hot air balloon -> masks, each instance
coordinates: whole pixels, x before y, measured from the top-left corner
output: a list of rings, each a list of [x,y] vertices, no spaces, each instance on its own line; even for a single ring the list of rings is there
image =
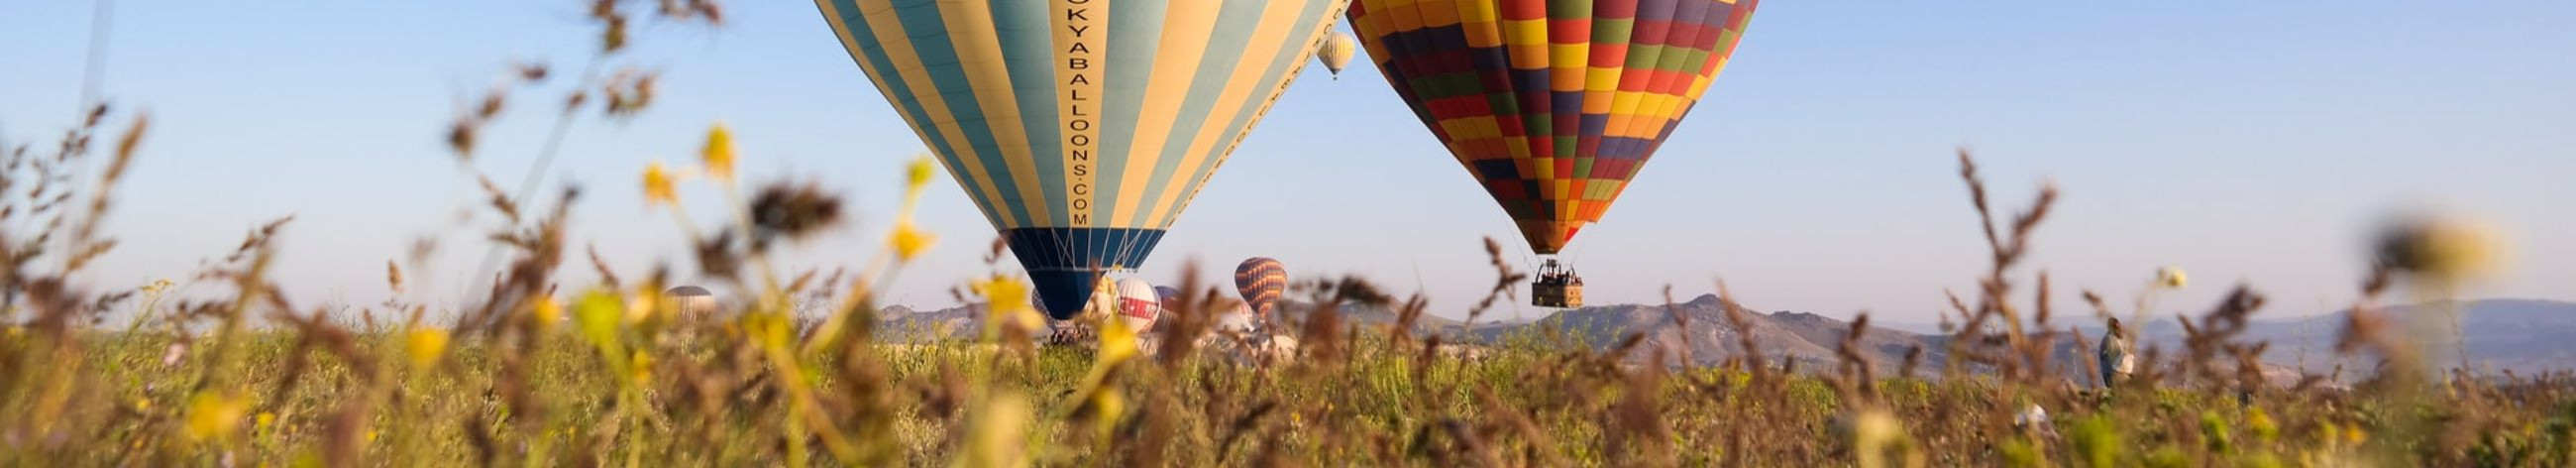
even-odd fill
[[[1154,289],[1161,304],[1165,310],[1170,310],[1179,309],[1182,295],[1180,290],[1174,287],[1157,285]]]
[[[1759,0],[1359,0],[1346,14],[1363,45],[1400,97],[1517,223],[1533,251],[1548,258],[1532,297],[1542,307],[1580,306],[1580,278],[1553,258],[1585,223],[1596,222],[1724,68]]]
[[[1325,41],[1315,54],[1318,59],[1337,80],[1339,71],[1344,69],[1356,51],[1356,40],[1347,33],[1335,32],[1326,37]]]
[[[681,317],[694,318],[703,318],[711,316],[718,307],[716,298],[710,290],[696,286],[681,286],[667,289],[664,294],[669,300],[674,309]]]
[[[1123,321],[1128,328],[1141,332],[1148,331],[1163,310],[1163,302],[1157,293],[1156,288],[1143,280],[1128,278],[1117,282],[1116,318]]]
[[[816,0],[819,9],[853,59],[999,231],[1031,277],[1053,317],[1063,320],[1081,312],[1102,274],[1138,267],[1221,163],[1292,80],[1346,5],[1348,0],[1186,0],[1052,1],[1030,0]]]
[[[1240,295],[1259,317],[1266,320],[1276,308],[1287,284],[1287,274],[1283,266],[1279,261],[1264,257],[1254,257],[1241,262],[1235,272],[1235,280]]]

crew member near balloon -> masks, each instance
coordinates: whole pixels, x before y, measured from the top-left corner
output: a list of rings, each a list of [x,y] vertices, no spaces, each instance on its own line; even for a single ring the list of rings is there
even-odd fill
[[[1356,0],[1346,14],[1363,47],[1401,98],[1514,221],[1534,252],[1546,258],[1532,298],[1537,306],[1580,307],[1581,278],[1554,258],[1585,224],[1596,222],[1701,97],[1727,63],[1759,0]]]
[[[2110,388],[2127,379],[2135,371],[2136,361],[2133,337],[2117,318],[2107,318],[2107,327],[2101,339],[2097,355],[2097,368],[2100,372],[2102,388]]]
[[[815,0],[821,14],[853,60],[999,232],[1027,272],[1051,317],[1061,320],[1083,313],[1102,277],[1138,268],[1231,152],[1305,66],[1349,0],[1132,0],[1098,1],[996,0]]]

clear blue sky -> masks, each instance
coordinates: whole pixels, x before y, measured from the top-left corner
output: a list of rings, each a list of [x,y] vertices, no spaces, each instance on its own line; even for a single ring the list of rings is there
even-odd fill
[[[1586,274],[1594,303],[1657,301],[1668,283],[1686,300],[1722,276],[1755,307],[1929,322],[1945,287],[1966,290],[1984,266],[1980,241],[1951,156],[1955,146],[1975,147],[2003,199],[2018,203],[2044,178],[2063,184],[2065,201],[2040,238],[2035,259],[2065,285],[2129,297],[2158,265],[2186,267],[2196,283],[2168,307],[2199,309],[2237,281],[2271,292],[2277,313],[2309,313],[2349,302],[2369,230],[2388,214],[2411,207],[2468,211],[2501,223],[2517,247],[2503,276],[2474,295],[2576,299],[2576,91],[2576,3],[2548,0],[2441,3],[2368,0],[2187,5],[2127,2],[1768,2],[1710,95],[1604,219],[1568,250]],[[411,298],[453,304],[485,249],[473,233],[495,221],[463,218],[479,195],[441,145],[440,130],[463,100],[495,81],[510,59],[547,59],[569,78],[593,43],[577,2],[482,0],[427,2],[119,2],[104,94],[155,113],[154,131],[110,228],[125,242],[90,278],[94,287],[125,287],[161,277],[182,278],[266,218],[298,215],[285,240],[283,278],[302,303],[383,301],[382,265],[424,234],[443,238],[441,254]],[[685,161],[712,120],[735,126],[750,178],[807,177],[848,191],[861,222],[797,254],[790,265],[857,264],[879,244],[903,161],[921,148],[804,1],[731,2],[728,29],[646,25],[630,62],[667,71],[657,106],[633,122],[588,121],[576,128],[549,180],[587,185],[574,240],[595,244],[630,276],[657,259],[687,260],[670,222],[641,204],[634,177],[649,160]],[[1427,288],[1438,313],[1457,316],[1491,282],[1477,239],[1492,235],[1521,250],[1511,225],[1367,67],[1355,66],[1338,82],[1311,66],[1185,214],[1143,273],[1164,283],[1192,258],[1220,270],[1249,255],[1280,257],[1298,275],[1356,272],[1403,290]],[[45,142],[72,121],[92,7],[84,2],[12,2],[0,8],[0,135]],[[923,223],[944,241],[894,292],[903,303],[947,305],[949,288],[976,272],[991,229],[944,178],[926,202]],[[515,186],[569,79],[523,94],[487,138],[481,167]],[[695,214],[721,213],[710,185],[686,185]],[[588,267],[571,263],[568,285],[588,281]]]

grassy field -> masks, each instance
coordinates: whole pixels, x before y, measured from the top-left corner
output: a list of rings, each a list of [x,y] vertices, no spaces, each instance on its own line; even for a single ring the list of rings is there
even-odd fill
[[[118,180],[146,138],[149,119],[101,106],[55,145],[7,142],[0,203],[0,466],[625,466],[916,465],[1015,466],[2576,466],[2576,380],[2566,375],[2465,375],[2423,358],[2414,337],[2377,310],[2387,295],[2437,301],[2494,255],[2471,233],[2438,221],[2393,229],[2356,296],[2343,351],[2384,365],[2285,386],[2266,383],[2255,360],[2265,345],[2234,339],[2263,297],[2244,289],[2193,317],[2184,349],[2150,350],[2136,377],[2096,389],[2089,360],[2068,365],[2053,350],[2088,339],[2050,332],[2079,314],[2049,310],[2050,294],[2068,294],[2022,264],[2024,250],[2054,204],[2054,187],[2016,213],[1992,204],[1967,154],[1961,171],[1994,260],[1981,288],[1951,301],[1959,325],[1941,362],[1875,362],[1848,341],[1833,367],[1801,369],[1774,359],[1738,359],[1720,366],[1684,367],[1635,341],[1580,344],[1540,331],[1480,344],[1408,333],[1425,304],[1350,278],[1305,278],[1291,291],[1326,313],[1281,330],[1303,344],[1291,352],[1251,357],[1234,338],[1144,340],[1109,325],[1084,334],[1051,335],[1028,303],[1028,284],[998,267],[960,294],[988,305],[978,340],[898,346],[877,325],[875,292],[938,238],[910,224],[910,206],[935,178],[927,159],[889,176],[913,190],[879,258],[850,273],[772,271],[769,251],[843,222],[840,197],[812,185],[734,180],[731,134],[716,126],[687,167],[652,166],[640,184],[656,207],[683,221],[673,180],[687,174],[721,179],[737,221],[725,226],[680,225],[696,242],[695,271],[750,300],[715,313],[685,314],[661,292],[670,274],[620,279],[607,260],[565,245],[577,191],[508,190],[478,172],[491,239],[506,250],[490,290],[451,310],[397,301],[365,306],[307,305],[285,296],[269,271],[286,219],[254,231],[191,278],[218,293],[171,297],[169,283],[102,289],[82,272],[117,244],[96,222],[111,215]],[[716,24],[711,2],[666,2],[660,11],[606,0],[591,12],[601,43],[596,74],[582,78],[561,119],[619,118],[651,107],[655,71],[619,61],[629,20]],[[544,64],[524,64],[444,131],[465,168],[513,87],[548,79]],[[1196,336],[1231,302],[1206,285],[1189,285],[1165,335]],[[1328,313],[1352,302],[1399,311],[1393,326],[1353,326]],[[1502,300],[1523,280],[1491,241],[1497,288],[1473,313]],[[2134,314],[2087,290],[2088,320]],[[563,284],[555,275],[565,268],[596,268],[599,284]],[[1743,356],[1760,356],[1759,335],[1741,332]],[[1742,310],[1728,310],[1732,322],[1682,325],[1744,329]],[[387,283],[403,290],[401,262],[388,262]]]

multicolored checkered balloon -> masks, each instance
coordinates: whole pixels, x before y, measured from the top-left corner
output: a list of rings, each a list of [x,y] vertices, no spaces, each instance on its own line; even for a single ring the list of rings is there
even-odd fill
[[[1555,254],[1586,224],[1597,221],[1723,69],[1758,3],[1754,0],[1355,0],[1346,14],[1364,46],[1400,96],[1518,224],[1534,251]]]

